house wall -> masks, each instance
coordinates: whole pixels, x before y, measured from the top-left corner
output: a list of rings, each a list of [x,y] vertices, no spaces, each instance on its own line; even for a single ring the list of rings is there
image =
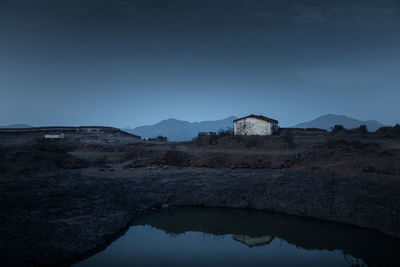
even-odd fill
[[[237,135],[271,135],[272,133],[272,124],[266,121],[257,119],[255,118],[247,118],[234,122],[234,134]]]
[[[62,134],[45,134],[44,137],[46,139],[61,139],[65,137],[64,133],[60,133]]]

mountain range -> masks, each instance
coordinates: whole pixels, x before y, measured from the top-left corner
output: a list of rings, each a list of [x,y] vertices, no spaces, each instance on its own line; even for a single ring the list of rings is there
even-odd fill
[[[171,141],[187,141],[197,136],[198,132],[208,132],[210,131],[217,132],[222,129],[233,128],[233,121],[238,117],[232,116],[221,120],[196,122],[190,122],[171,118],[149,126],[142,126],[132,129],[122,129],[134,134],[142,136],[144,138],[155,137],[159,135],[166,136]],[[342,115],[327,114],[310,121],[300,123],[292,127],[299,128],[317,128],[329,130],[335,125],[341,125],[348,129],[358,128],[361,125],[366,125],[369,131],[375,131],[384,125],[374,120],[362,121]]]
[[[150,126],[142,126],[132,129],[122,129],[128,132],[139,135],[143,138],[155,137],[159,135],[166,136],[171,141],[186,141],[191,139],[197,136],[198,132],[206,131],[210,131],[217,132],[222,129],[233,128],[233,121],[237,117],[232,116],[221,120],[210,121],[194,122],[190,122],[171,118],[160,122]]]
[[[31,128],[32,126],[25,124],[10,124],[12,125],[0,126],[0,128]]]
[[[233,121],[238,117],[231,116],[224,119],[212,121],[192,122],[174,119],[174,118],[167,119],[153,125],[142,126],[132,129],[123,129],[123,130],[134,134],[139,135],[143,138],[155,137],[159,135],[166,136],[171,141],[187,141],[197,136],[198,132],[217,132],[222,129],[225,130],[229,128],[233,128]],[[302,122],[292,127],[297,128],[317,128],[329,130],[335,125],[341,125],[348,129],[358,128],[361,125],[366,125],[369,132],[370,131],[375,131],[384,125],[375,120],[362,121],[342,115],[327,114],[307,122]],[[0,126],[0,128],[29,128],[33,126],[25,124],[11,124],[13,125]]]
[[[369,132],[370,131],[375,131],[381,127],[386,126],[375,120],[362,121],[342,115],[328,114],[319,117],[313,120],[306,122],[300,123],[294,126],[294,128],[317,128],[329,130],[335,125],[342,125],[344,128],[349,129],[357,128],[361,125],[366,125]]]

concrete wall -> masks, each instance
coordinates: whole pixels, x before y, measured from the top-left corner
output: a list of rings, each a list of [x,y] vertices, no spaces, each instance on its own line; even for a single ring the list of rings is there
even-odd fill
[[[272,133],[272,124],[266,121],[254,118],[246,118],[241,120],[234,122],[234,134],[237,135],[271,135]]]

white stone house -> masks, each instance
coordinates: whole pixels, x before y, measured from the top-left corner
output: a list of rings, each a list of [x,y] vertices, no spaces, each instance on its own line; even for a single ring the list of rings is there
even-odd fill
[[[251,114],[251,115],[234,120],[234,135],[272,135],[278,126],[278,121],[264,116]]]

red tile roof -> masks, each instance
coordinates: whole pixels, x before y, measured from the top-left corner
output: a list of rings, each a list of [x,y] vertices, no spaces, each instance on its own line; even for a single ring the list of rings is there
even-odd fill
[[[272,123],[276,123],[277,125],[278,121],[261,115],[256,115],[253,114],[234,120],[234,122],[248,118],[253,118],[265,121]]]

